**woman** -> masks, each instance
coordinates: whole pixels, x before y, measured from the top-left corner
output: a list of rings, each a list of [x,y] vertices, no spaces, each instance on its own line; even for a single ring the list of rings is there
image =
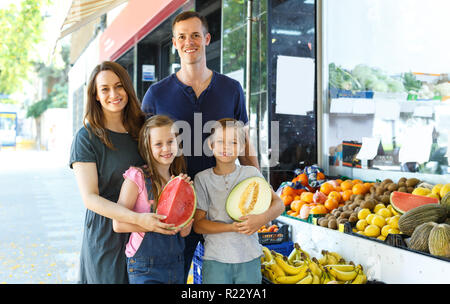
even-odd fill
[[[154,230],[161,224],[155,215],[134,212],[123,206],[116,203],[118,199],[123,179],[122,174],[131,166],[142,166],[144,162],[138,151],[138,145],[137,141],[140,129],[145,120],[145,115],[140,109],[140,104],[134,91],[130,77],[124,68],[116,63],[106,61],[95,67],[88,82],[86,112],[82,128],[76,134],[71,147],[70,166],[74,171],[82,199],[87,209],[85,219],[85,224],[80,259],[80,283],[128,283],[126,264],[125,247],[129,235],[114,233],[112,227],[112,219],[138,225],[150,231]]]

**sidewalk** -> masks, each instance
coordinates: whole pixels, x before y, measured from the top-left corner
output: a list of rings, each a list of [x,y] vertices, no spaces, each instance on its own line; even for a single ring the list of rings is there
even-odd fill
[[[67,165],[68,153],[64,153],[33,151],[10,151],[2,150],[0,156],[0,283],[30,284],[47,283],[76,283],[78,272],[78,264],[85,209],[79,194],[74,175]]]

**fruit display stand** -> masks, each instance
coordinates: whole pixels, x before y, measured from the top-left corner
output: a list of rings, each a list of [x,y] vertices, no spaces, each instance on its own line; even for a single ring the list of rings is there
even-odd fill
[[[352,260],[357,261],[362,264],[367,274],[368,280],[375,280],[390,284],[421,283],[425,284],[430,283],[450,283],[450,262],[398,248],[385,244],[343,233],[339,231],[318,226],[284,216],[279,216],[278,220],[292,226],[292,241],[300,244],[302,248],[314,255],[319,255],[321,250],[325,248],[332,251],[338,251],[347,260]]]

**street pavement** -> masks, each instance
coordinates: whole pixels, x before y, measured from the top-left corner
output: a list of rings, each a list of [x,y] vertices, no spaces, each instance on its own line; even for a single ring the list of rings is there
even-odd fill
[[[0,283],[7,284],[69,284],[76,283],[78,275],[78,268],[85,209],[79,193],[73,172],[68,166],[69,151],[52,152],[0,150]]]

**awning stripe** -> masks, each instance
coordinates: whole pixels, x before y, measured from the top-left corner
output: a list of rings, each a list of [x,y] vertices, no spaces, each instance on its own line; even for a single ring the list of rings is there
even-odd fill
[[[63,24],[61,28],[61,34],[59,39],[75,31],[104,14],[115,7],[127,1],[128,0],[73,0],[70,8],[65,19]]]

